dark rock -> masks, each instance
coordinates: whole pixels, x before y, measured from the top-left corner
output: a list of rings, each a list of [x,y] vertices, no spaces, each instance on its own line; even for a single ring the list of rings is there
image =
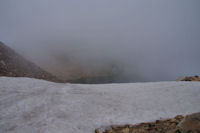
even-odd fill
[[[200,81],[200,80],[199,76],[195,75],[196,76],[188,76],[190,77],[187,76],[178,78],[177,81]]]
[[[188,132],[195,133],[200,133],[200,113],[193,113],[195,114],[188,115],[179,123],[178,128],[181,132],[182,133],[190,133]]]
[[[7,46],[0,42],[0,76],[18,77],[26,77],[42,79],[57,82],[62,82],[61,80],[47,72],[42,69],[33,63],[27,60],[23,57]]]

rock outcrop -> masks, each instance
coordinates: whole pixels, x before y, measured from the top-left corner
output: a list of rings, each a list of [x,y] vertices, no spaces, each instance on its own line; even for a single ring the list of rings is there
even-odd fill
[[[197,76],[186,76],[178,78],[177,81],[200,81],[200,80],[199,76],[195,75]]]
[[[181,121],[177,127],[178,130],[182,133],[200,133],[200,113],[196,113],[189,115],[185,116],[185,118]]]
[[[116,126],[112,126],[102,131],[103,130],[97,129],[96,128],[95,133],[200,133],[200,113],[193,113],[195,114],[188,115],[184,117],[180,115],[179,115],[174,118],[165,120],[158,120],[154,122],[144,123],[143,123],[136,125],[132,125]]]

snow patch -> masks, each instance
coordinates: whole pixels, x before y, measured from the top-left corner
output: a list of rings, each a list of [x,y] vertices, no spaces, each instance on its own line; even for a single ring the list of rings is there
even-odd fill
[[[147,121],[152,121],[157,119],[173,117],[179,114],[183,115],[198,112],[200,112],[200,82],[161,82],[139,83],[109,84],[88,85],[86,84],[65,84],[49,82],[46,81],[28,78],[14,78],[0,77],[0,132],[6,132],[25,133],[29,132],[34,133],[93,133],[95,128],[98,128],[104,126],[124,124],[134,124]]]

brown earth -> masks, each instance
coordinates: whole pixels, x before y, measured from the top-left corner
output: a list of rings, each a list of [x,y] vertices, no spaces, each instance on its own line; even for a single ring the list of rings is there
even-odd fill
[[[51,74],[45,71],[33,63],[27,60],[23,57],[7,46],[0,42],[0,76],[17,77],[28,77],[33,78],[42,79],[50,81],[59,82],[64,82]]]
[[[195,114],[188,115],[184,117],[184,116],[179,115],[174,118],[170,119],[162,120],[158,120],[154,122],[142,123],[137,125],[133,125],[115,126],[111,126],[102,131],[100,129],[96,129],[95,132],[96,133],[200,133],[200,113],[193,113]]]

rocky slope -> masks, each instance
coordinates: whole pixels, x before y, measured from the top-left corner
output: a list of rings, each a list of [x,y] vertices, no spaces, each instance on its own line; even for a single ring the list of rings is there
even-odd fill
[[[18,77],[28,77],[41,79],[58,82],[63,82],[57,78],[49,73],[43,70],[42,69],[31,62],[27,60],[23,57],[7,46],[0,42],[0,76]]]
[[[136,125],[132,125],[116,126],[112,126],[108,128],[103,131],[99,131],[101,130],[96,128],[95,133],[200,133],[200,113],[193,113],[195,114],[188,115],[184,117],[180,115],[177,115],[175,118],[163,120],[156,120],[155,122],[143,123]]]

